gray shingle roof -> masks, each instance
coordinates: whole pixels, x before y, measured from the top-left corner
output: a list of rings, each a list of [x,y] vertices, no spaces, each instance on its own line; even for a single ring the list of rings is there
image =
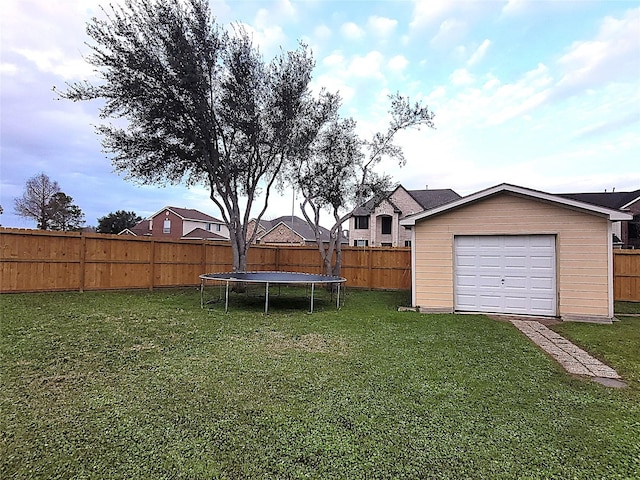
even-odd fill
[[[437,207],[458,199],[462,197],[451,189],[431,189],[429,190],[408,190],[408,193],[426,210]]]
[[[425,190],[406,190],[417,203],[425,210],[431,209],[455,200],[462,198],[456,192],[451,189],[427,189]],[[354,209],[353,214],[356,216],[367,216],[372,213],[382,200],[370,199],[362,205]],[[387,192],[382,199],[386,199],[393,207],[396,213],[402,213],[400,209],[393,203],[389,197],[399,188],[405,188],[399,185],[395,190]]]
[[[198,239],[211,240],[224,241],[228,241],[229,239],[223,236],[218,234],[198,227],[192,230],[182,237],[182,239]]]
[[[591,204],[613,209],[619,209],[639,198],[640,198],[640,189],[629,192],[609,192],[587,193],[574,193],[558,194],[558,196]]]
[[[281,223],[290,228],[307,242],[314,242],[316,241],[314,233],[305,220],[296,216],[286,215],[270,220],[261,220],[260,224],[265,231],[264,235]],[[321,242],[327,242],[329,238],[330,229],[320,226],[321,232]]]
[[[194,220],[199,221],[210,222],[223,223],[223,221],[200,211],[193,209],[183,208],[168,206],[162,210],[170,210],[184,220]]]

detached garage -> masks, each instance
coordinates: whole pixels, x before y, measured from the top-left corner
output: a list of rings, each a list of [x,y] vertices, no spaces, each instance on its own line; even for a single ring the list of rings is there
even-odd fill
[[[425,312],[478,312],[557,317],[565,319],[607,321],[613,317],[613,277],[612,222],[631,219],[629,214],[517,186],[502,184],[402,220],[401,225],[412,229],[412,305]]]

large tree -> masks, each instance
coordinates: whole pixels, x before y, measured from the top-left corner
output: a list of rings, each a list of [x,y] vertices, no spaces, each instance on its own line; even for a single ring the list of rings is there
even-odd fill
[[[309,155],[300,158],[291,175],[293,183],[303,194],[302,211],[309,226],[313,229],[327,275],[340,275],[342,260],[342,225],[351,218],[354,207],[369,199],[381,200],[393,183],[390,175],[375,171],[383,159],[395,160],[401,167],[406,163],[402,149],[394,141],[397,133],[408,128],[424,126],[434,128],[433,112],[418,102],[411,104],[410,100],[397,93],[389,96],[391,102],[389,127],[383,132],[375,133],[370,140],[363,140],[356,134],[356,122],[352,119],[341,119],[336,116],[322,129],[313,144]],[[330,212],[334,219],[329,242],[321,242],[320,216],[323,210]]]
[[[266,211],[270,193],[281,169],[288,160],[304,154],[333,107],[332,96],[322,94],[316,99],[310,93],[309,85],[314,64],[310,51],[302,43],[297,50],[282,53],[269,62],[265,61],[247,32],[237,25],[228,32],[217,25],[206,0],[125,0],[124,6],[111,6],[103,19],[92,19],[86,31],[93,41],[87,60],[100,75],[97,81],[70,84],[61,97],[76,100],[104,100],[100,118],[114,120],[96,127],[117,171],[126,173],[128,178],[147,184],[184,183],[188,186],[205,183],[210,192],[210,198],[219,207],[230,232],[234,270],[246,270],[246,254],[252,240],[246,234],[253,210],[259,220]]]
[[[60,231],[77,231],[81,230],[84,223],[85,215],[77,205],[73,204],[73,198],[67,195],[63,192],[57,192],[51,199],[48,205],[48,209],[50,213],[50,229]]]
[[[54,196],[61,191],[57,182],[52,180],[43,172],[28,179],[25,186],[25,190],[22,196],[14,199],[14,203],[15,213],[19,216],[32,219],[37,222],[37,229],[46,230],[50,229],[52,211],[49,205]]]
[[[117,234],[126,229],[134,226],[142,220],[142,217],[138,216],[134,211],[130,211],[118,210],[119,211],[109,213],[108,215],[98,218],[98,222],[97,233]]]

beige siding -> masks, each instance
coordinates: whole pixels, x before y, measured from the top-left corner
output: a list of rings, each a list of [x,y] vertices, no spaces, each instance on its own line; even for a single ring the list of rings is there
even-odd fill
[[[455,235],[490,235],[551,234],[556,235],[558,310],[559,316],[609,316],[609,263],[610,259],[608,219],[544,202],[503,193],[437,216],[420,221],[415,225],[415,304],[425,309],[452,311],[454,307],[453,276],[453,248]]]

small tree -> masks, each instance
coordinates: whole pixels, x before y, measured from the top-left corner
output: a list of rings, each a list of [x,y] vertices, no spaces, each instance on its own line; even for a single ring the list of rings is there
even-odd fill
[[[132,211],[117,210],[119,211],[109,213],[108,215],[98,218],[98,225],[96,233],[117,234],[126,229],[134,226],[143,219]]]
[[[74,199],[62,192],[58,192],[53,196],[48,205],[50,220],[50,226],[51,230],[64,231],[79,231],[86,220],[84,214],[78,206],[72,203]]]
[[[145,184],[185,183],[189,186],[204,183],[209,190],[211,199],[219,208],[230,232],[234,270],[246,270],[246,256],[252,240],[246,236],[252,210],[256,209],[258,221],[266,211],[270,193],[281,169],[289,159],[303,155],[315,137],[331,102],[323,95],[317,100],[312,97],[309,88],[314,62],[307,46],[279,55],[267,64],[245,30],[237,27],[232,34],[224,33],[212,18],[207,0],[125,0],[124,7],[112,6],[105,20],[92,19],[87,28],[88,35],[94,40],[88,61],[99,73],[101,80],[93,84],[87,82],[71,84],[61,96],[74,101],[104,99],[100,117],[120,120],[115,124],[103,124],[98,127],[106,151],[113,154],[115,169]],[[261,193],[263,202],[257,202]]]
[[[321,131],[313,145],[309,156],[301,159],[293,176],[293,182],[301,191],[304,198],[301,208],[307,222],[314,232],[327,275],[340,275],[342,261],[341,236],[342,224],[351,218],[353,207],[360,205],[367,199],[380,200],[392,185],[391,177],[387,174],[379,174],[374,170],[384,158],[396,160],[401,167],[405,164],[405,159],[401,148],[392,142],[397,133],[408,128],[424,126],[434,128],[433,120],[434,114],[419,103],[411,104],[408,98],[397,94],[391,95],[390,124],[385,133],[378,132],[368,141],[361,140],[355,132],[356,122],[351,119],[343,120],[333,117],[333,121]],[[320,235],[320,212],[325,209],[330,211],[334,219],[329,242],[323,244]]]
[[[19,216],[32,219],[37,222],[37,228],[43,230],[48,230],[50,227],[52,210],[49,208],[49,204],[55,195],[60,192],[60,188],[57,182],[53,181],[44,173],[41,173],[28,179],[25,187],[25,191],[21,197],[14,199],[15,213]]]

